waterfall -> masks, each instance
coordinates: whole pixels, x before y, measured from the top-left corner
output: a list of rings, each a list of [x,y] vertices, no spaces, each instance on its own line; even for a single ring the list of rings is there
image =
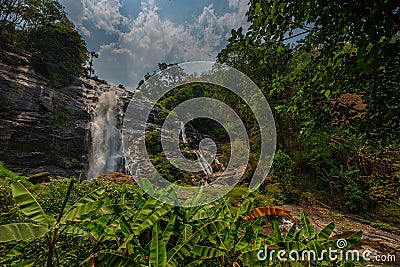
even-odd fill
[[[200,166],[203,171],[205,178],[204,176],[203,180],[207,185],[207,180],[209,176],[213,173],[213,170],[209,163],[207,161],[199,150],[196,150],[194,151],[197,156],[199,163]]]
[[[203,155],[200,151],[197,151],[196,155],[197,153],[198,155],[200,160],[200,164],[201,164],[204,170],[204,172],[207,176],[207,177],[211,175],[213,172],[212,168],[208,162],[206,160]]]
[[[217,157],[215,157],[214,161],[216,165],[217,165],[220,170],[224,171],[225,170],[225,166],[219,161]]]
[[[116,127],[119,125],[118,112],[119,114],[117,96],[113,91],[104,92],[101,96],[100,96],[93,115],[93,119],[90,126],[91,145],[89,153],[89,164],[87,176],[88,179],[92,179],[97,177],[101,174],[117,171],[121,168],[122,159],[121,142],[121,135],[120,130]]]
[[[186,144],[188,143],[187,140],[185,128],[185,125],[182,121],[181,124],[181,133],[182,141]]]

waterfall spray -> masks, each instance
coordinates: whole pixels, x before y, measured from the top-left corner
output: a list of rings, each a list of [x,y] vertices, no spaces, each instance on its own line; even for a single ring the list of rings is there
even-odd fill
[[[116,127],[119,123],[118,116],[118,104],[115,92],[110,91],[102,94],[99,99],[94,113],[93,120],[90,127],[91,143],[91,148],[89,154],[89,166],[87,176],[88,179],[92,179],[97,177],[101,174],[117,171],[121,168],[122,159],[121,144],[121,135],[120,130]]]

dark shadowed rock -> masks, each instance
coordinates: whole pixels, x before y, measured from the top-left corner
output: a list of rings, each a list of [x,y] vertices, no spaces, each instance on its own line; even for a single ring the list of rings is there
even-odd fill
[[[67,176],[76,175],[83,169],[84,156],[88,153],[85,143],[86,125],[89,119],[89,115],[85,108],[80,86],[57,89],[49,86],[44,78],[38,75],[27,65],[12,66],[0,63],[0,158],[10,170],[27,175],[46,171],[53,175]]]
[[[17,64],[9,65],[0,60],[0,161],[3,161],[6,167],[13,171],[27,176],[42,172],[47,172],[53,176],[78,176],[86,171],[90,139],[89,130],[91,117],[96,106],[97,101],[102,92],[113,90],[120,96],[120,122],[122,122],[123,112],[128,105],[131,93],[118,87],[102,84],[92,80],[79,78],[74,85],[62,88],[51,87],[43,77],[32,70],[29,66],[27,58],[21,57]]]
[[[51,177],[50,173],[46,172],[41,172],[28,177],[28,179],[30,182],[34,184],[38,184],[46,182],[50,182],[51,178]]]

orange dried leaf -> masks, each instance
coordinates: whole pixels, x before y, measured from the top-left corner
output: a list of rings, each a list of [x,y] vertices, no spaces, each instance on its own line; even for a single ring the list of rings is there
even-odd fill
[[[260,207],[252,209],[248,215],[243,218],[244,219],[246,220],[259,218],[259,217],[263,216],[274,215],[286,215],[290,214],[290,211],[279,208],[274,207],[270,206],[263,206],[265,207]]]

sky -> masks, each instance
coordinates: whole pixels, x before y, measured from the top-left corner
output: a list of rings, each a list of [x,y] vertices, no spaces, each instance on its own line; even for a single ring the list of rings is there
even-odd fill
[[[134,89],[146,73],[156,71],[159,63],[179,63],[202,60],[215,61],[217,55],[226,45],[232,29],[236,29],[242,26],[247,29],[248,23],[245,15],[248,9],[248,0],[60,0],[70,18],[86,41],[89,51],[99,52],[99,58],[94,60],[95,75],[115,85],[122,84],[127,88]]]

